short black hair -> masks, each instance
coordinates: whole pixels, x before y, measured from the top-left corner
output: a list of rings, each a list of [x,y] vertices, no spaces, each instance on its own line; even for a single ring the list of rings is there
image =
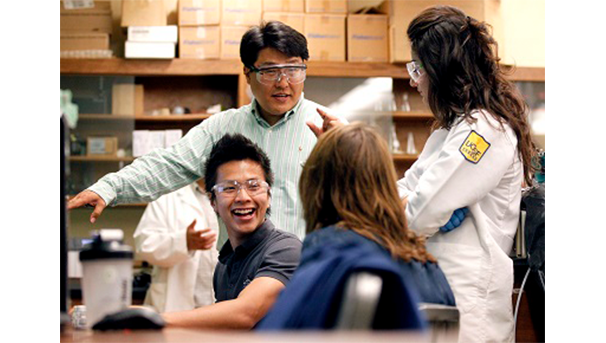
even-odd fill
[[[237,134],[226,134],[214,144],[209,156],[205,164],[205,173],[204,177],[205,185],[205,190],[210,193],[211,200],[215,200],[215,195],[211,191],[217,180],[217,171],[220,166],[231,161],[240,161],[248,159],[259,163],[263,170],[265,179],[271,188],[273,184],[274,176],[271,168],[270,159],[262,149],[245,136]]]
[[[242,38],[240,48],[240,55],[242,63],[246,66],[253,66],[256,61],[261,50],[267,48],[273,48],[289,57],[301,57],[304,61],[309,59],[309,54],[307,45],[307,41],[304,35],[284,23],[277,21],[269,21],[258,26],[254,26],[245,33]]]

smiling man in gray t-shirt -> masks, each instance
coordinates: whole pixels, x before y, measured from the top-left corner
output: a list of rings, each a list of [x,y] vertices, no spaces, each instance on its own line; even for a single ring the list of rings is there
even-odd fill
[[[251,329],[265,315],[289,280],[299,264],[302,244],[300,240],[293,234],[277,230],[266,216],[270,211],[271,189],[273,178],[269,158],[259,147],[247,138],[239,134],[226,135],[215,144],[206,163],[205,170],[205,187],[210,196],[211,203],[215,211],[225,224],[229,239],[221,250],[214,277],[214,287],[217,303],[188,311],[166,313],[162,315],[169,326],[223,329]]]

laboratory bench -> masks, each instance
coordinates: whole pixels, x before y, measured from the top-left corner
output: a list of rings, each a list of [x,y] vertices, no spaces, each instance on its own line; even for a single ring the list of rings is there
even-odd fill
[[[255,343],[280,343],[287,342],[292,343],[307,342],[322,343],[342,342],[353,343],[384,343],[429,342],[436,341],[427,334],[415,331],[386,331],[382,332],[376,331],[324,331],[290,332],[286,331],[274,332],[226,331],[194,329],[170,328],[165,328],[161,330],[126,330],[108,331],[78,330],[67,328],[61,331],[60,342],[64,343],[131,342],[151,343],[192,342],[217,342],[228,343],[232,342]]]

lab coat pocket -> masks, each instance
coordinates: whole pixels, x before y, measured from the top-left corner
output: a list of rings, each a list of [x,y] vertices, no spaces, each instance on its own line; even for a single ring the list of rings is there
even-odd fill
[[[427,242],[428,251],[438,260],[438,264],[443,271],[452,289],[455,296],[456,305],[462,314],[470,312],[477,306],[481,298],[481,290],[482,268],[485,257],[482,249],[474,246],[448,243],[433,243]]]

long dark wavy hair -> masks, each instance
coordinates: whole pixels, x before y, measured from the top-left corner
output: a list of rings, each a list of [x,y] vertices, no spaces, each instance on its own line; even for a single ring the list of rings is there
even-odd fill
[[[407,32],[413,52],[419,59],[429,80],[428,101],[430,108],[437,120],[437,126],[449,130],[461,113],[468,122],[473,122],[471,111],[482,109],[486,111],[502,124],[506,123],[512,128],[518,138],[518,152],[524,167],[524,176],[527,184],[531,185],[534,169],[531,160],[536,151],[531,138],[527,116],[529,109],[522,96],[513,83],[507,80],[504,72],[499,64],[500,59],[497,52],[498,45],[490,33],[488,24],[470,17],[460,10],[449,6],[435,6],[422,11],[409,25]]]

